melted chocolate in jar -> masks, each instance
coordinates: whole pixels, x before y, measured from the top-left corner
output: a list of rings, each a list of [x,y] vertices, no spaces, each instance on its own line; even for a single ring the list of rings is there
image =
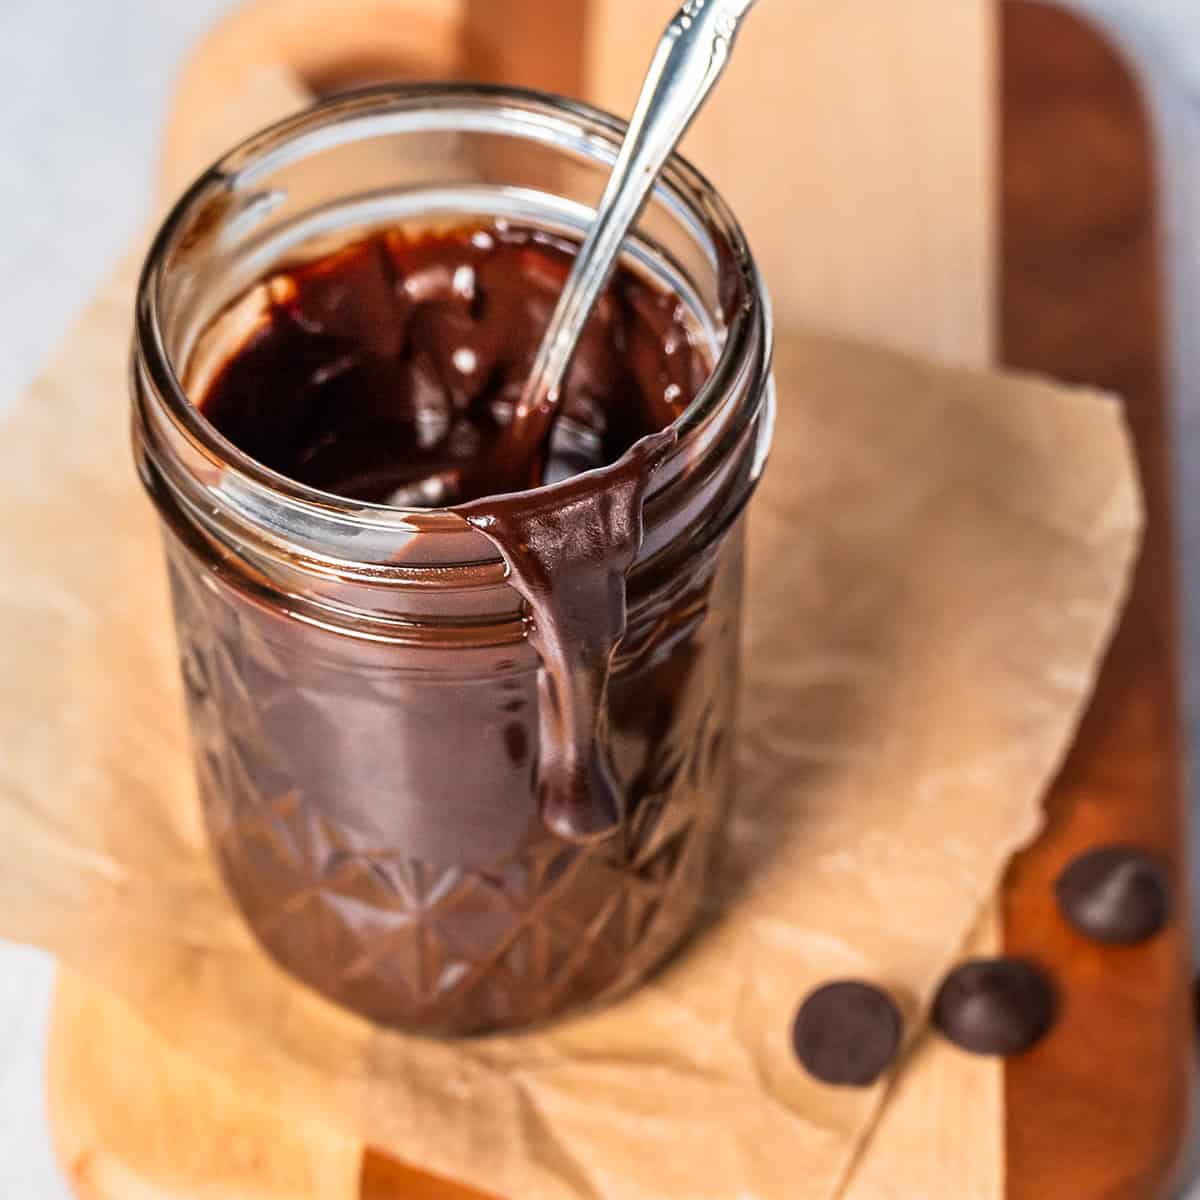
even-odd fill
[[[549,445],[532,445],[509,431],[509,423],[572,261],[573,245],[529,230],[495,226],[413,236],[399,232],[383,233],[271,279],[269,319],[221,370],[200,402],[204,414],[233,444],[283,476],[344,497],[384,503],[453,505],[533,488],[615,462],[641,438],[665,429],[685,408],[707,375],[707,360],[694,344],[678,300],[622,269],[602,298],[580,342]]]
[[[349,498],[388,503],[457,505],[465,518],[495,543],[532,615],[531,638],[543,661],[539,800],[544,822],[561,837],[581,842],[608,834],[622,822],[621,796],[609,758],[605,701],[611,662],[626,624],[625,578],[642,542],[642,503],[652,473],[674,441],[669,426],[695,395],[708,370],[677,300],[621,269],[589,322],[567,381],[557,421],[544,445],[510,427],[541,338],[569,272],[573,247],[535,231],[497,226],[414,236],[396,232],[378,235],[273,279],[269,319],[216,377],[200,404],[205,415],[234,445],[283,476]],[[529,490],[548,482],[561,484],[552,491]]]

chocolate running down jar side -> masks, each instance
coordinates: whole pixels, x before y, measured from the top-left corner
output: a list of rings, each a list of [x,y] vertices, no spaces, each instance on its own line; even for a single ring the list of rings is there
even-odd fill
[[[567,100],[505,89],[431,86],[375,90],[337,99],[274,127],[241,146],[196,183],[171,214],[152,248],[139,291],[133,365],[134,441],[140,473],[161,515],[199,788],[211,842],[230,892],[265,950],[292,974],[332,1000],[383,1024],[428,1034],[457,1035],[525,1028],[631,988],[679,944],[699,913],[730,800],[740,629],[744,510],[763,467],[773,419],[769,307],[740,229],[711,187],[682,160],[672,161],[625,257],[632,270],[683,299],[716,364],[706,385],[675,424],[675,443],[647,481],[641,547],[627,578],[628,624],[613,661],[605,710],[606,750],[620,797],[618,825],[606,836],[574,839],[551,830],[539,807],[541,662],[531,642],[528,612],[491,540],[452,509],[406,509],[342,499],[274,474],[231,446],[192,406],[183,390],[214,352],[214,322],[242,293],[283,264],[316,257],[381,229],[506,221],[576,238],[585,228],[623,134],[620,122]]]

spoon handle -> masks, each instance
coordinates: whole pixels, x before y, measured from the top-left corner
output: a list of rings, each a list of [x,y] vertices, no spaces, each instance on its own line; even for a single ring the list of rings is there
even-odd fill
[[[687,0],[668,26],[655,54],[626,136],[597,212],[597,219],[578,255],[543,340],[514,419],[514,426],[547,431],[582,331],[611,274],[627,234],[641,212],[661,170],[724,71],[744,18],[757,0]]]

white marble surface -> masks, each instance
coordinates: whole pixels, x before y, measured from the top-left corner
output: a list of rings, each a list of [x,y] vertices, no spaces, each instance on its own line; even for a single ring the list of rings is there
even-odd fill
[[[0,116],[0,277],[9,283],[0,292],[0,412],[17,398],[144,219],[158,130],[176,64],[190,42],[230,0],[0,0],[0,78],[6,82]],[[1073,0],[1076,5],[1121,28],[1134,56],[1146,67],[1155,103],[1174,143],[1188,151],[1172,163],[1171,263],[1178,290],[1178,327],[1194,331],[1200,308],[1200,8],[1196,0]],[[69,1200],[52,1157],[44,1112],[42,1077],[53,965],[39,952],[0,945],[0,1200]],[[1200,496],[1200,406],[1199,402],[1178,408],[1182,470],[1190,495]],[[1191,594],[1200,598],[1200,519],[1184,526]],[[1182,394],[1200,382],[1200,340],[1191,335],[1180,351],[1195,349],[1197,366],[1181,351],[1176,371]],[[1200,670],[1188,686],[1192,713],[1200,712]],[[1192,645],[1200,648],[1200,622],[1192,621]]]

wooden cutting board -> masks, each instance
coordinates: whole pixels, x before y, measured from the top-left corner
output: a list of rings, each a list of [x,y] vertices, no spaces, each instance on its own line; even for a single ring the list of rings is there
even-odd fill
[[[1089,28],[1052,7],[1022,2],[1006,9],[1003,43],[1001,349],[1004,362],[1110,388],[1126,398],[1147,500],[1148,536],[1126,614],[1074,749],[1049,802],[1049,827],[1040,842],[1013,865],[1003,896],[1005,948],[1051,963],[1062,988],[1063,1010],[1056,1035],[1007,1066],[1006,1095],[1009,1196],[1016,1200],[1056,1197],[1152,1200],[1166,1195],[1187,1129],[1192,1043],[1189,940],[1183,919],[1147,946],[1113,952],[1074,936],[1055,915],[1050,886],[1062,866],[1085,845],[1117,840],[1149,846],[1171,862],[1178,883],[1181,915],[1186,903],[1186,804],[1181,765],[1180,650],[1164,340],[1164,288],[1152,137],[1143,103],[1120,58]]]
[[[993,9],[993,0],[907,0],[903,6],[848,0],[836,6],[762,6],[755,49],[747,38],[721,110],[694,132],[691,148],[745,214],[786,321],[804,321],[982,365],[991,358],[1110,388],[1126,395],[1147,491],[1149,536],[1126,616],[1075,749],[1051,798],[1047,835],[1013,865],[988,942],[1047,963],[1061,984],[1064,1012],[1053,1038],[1005,1067],[944,1052],[921,1068],[940,1111],[912,1107],[904,1135],[930,1147],[921,1180],[889,1180],[888,1195],[914,1200],[1156,1200],[1166,1196],[1187,1127],[1190,1051],[1188,935],[1182,919],[1147,947],[1102,951],[1069,933],[1055,916],[1050,882],[1070,856],[1100,840],[1134,840],[1171,861],[1182,889],[1184,833],[1174,561],[1152,141],[1141,99],[1119,59],[1095,32],[1056,8],[1015,0]],[[247,1196],[357,1194],[364,1200],[469,1200],[471,1194],[340,1139],[293,1128],[172,1053],[116,1001],[64,975],[57,1000],[50,1061],[50,1109],[61,1158],[80,1196],[100,1200],[168,1200],[225,1194],[202,1166],[234,1155],[258,1184]],[[250,75],[265,62],[285,64],[318,91],[385,76],[479,76],[551,86],[627,110],[645,52],[648,9],[672,9],[672,0],[556,0],[552,22],[541,0],[259,0],[217,30],[183,74],[163,168],[172,188],[213,153],[219,105],[236,103]],[[764,181],[761,145],[745,132],[765,125],[793,149]],[[823,229],[821,257],[798,268],[789,256],[811,227]],[[783,108],[798,115],[784,131],[770,118]]]

